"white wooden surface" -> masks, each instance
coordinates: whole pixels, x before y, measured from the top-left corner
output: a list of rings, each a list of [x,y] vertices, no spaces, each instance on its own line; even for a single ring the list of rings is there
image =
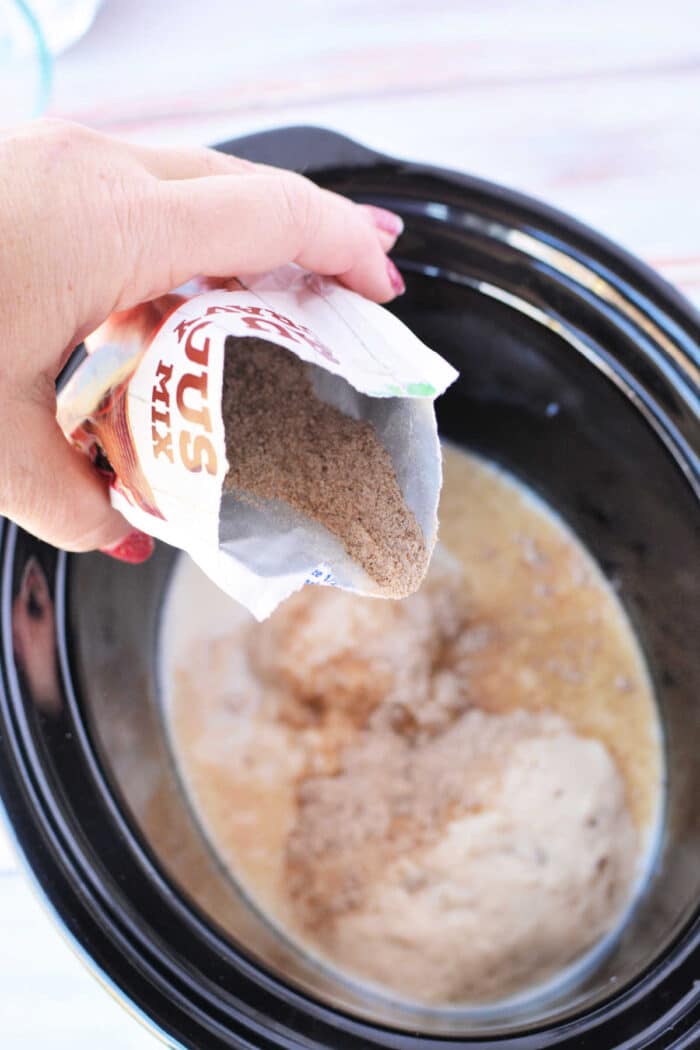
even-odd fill
[[[334,128],[387,152],[464,169],[538,196],[576,215],[651,262],[690,296],[700,301],[700,9],[699,0],[589,0],[583,5],[554,0],[382,0],[272,0],[254,5],[227,0],[107,0],[88,36],[58,60],[51,111],[142,142],[176,144],[211,142],[282,123],[315,123]],[[8,840],[0,829],[0,1045],[5,1050],[147,1050],[158,1043],[102,990],[64,943],[20,872]]]

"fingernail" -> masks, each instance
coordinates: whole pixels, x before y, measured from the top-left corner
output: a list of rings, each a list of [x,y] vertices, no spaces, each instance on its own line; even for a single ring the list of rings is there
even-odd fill
[[[403,294],[405,291],[405,284],[401,275],[397,268],[391,259],[387,257],[386,262],[387,274],[392,288],[396,296]]]
[[[124,539],[109,547],[101,548],[102,553],[121,561],[133,564],[139,564],[147,560],[153,552],[155,547],[154,538],[136,529],[127,535]]]
[[[396,238],[404,231],[404,223],[400,216],[388,210],[367,204],[366,208],[370,216],[373,223],[378,230],[385,232]]]
[[[384,253],[387,254],[394,248],[396,241],[396,237],[383,231],[378,230],[376,234],[380,245]]]

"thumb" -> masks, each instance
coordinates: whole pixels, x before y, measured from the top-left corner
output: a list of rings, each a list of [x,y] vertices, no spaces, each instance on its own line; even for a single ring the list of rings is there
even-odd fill
[[[7,441],[0,454],[3,467],[0,488],[0,511],[31,533],[56,546],[71,551],[86,551],[98,548],[128,561],[144,561],[153,550],[153,539],[136,530],[110,505],[107,484],[85,456],[68,443],[55,418],[55,406],[30,403],[13,406],[11,432],[15,439]]]

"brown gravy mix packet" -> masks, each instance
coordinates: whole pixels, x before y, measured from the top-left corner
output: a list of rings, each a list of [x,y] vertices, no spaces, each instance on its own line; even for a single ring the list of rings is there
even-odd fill
[[[292,266],[213,290],[195,284],[111,318],[87,340],[89,354],[60,393],[58,418],[65,435],[111,475],[110,501],[135,526],[185,551],[228,593],[261,619],[306,582],[328,584],[379,597],[401,597],[416,589],[426,569],[436,539],[441,463],[433,401],[456,377],[456,372],[387,311],[330,281]]]

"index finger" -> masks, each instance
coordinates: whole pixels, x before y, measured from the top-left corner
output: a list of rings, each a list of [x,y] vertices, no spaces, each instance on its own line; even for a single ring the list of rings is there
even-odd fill
[[[275,175],[257,173],[214,176],[159,182],[156,197],[161,237],[155,238],[147,255],[149,287],[159,282],[165,291],[200,273],[224,278],[239,273],[261,273],[291,261],[313,272],[337,277],[344,285],[376,301],[385,302],[400,294],[404,286],[393,263],[386,258],[375,232],[359,206],[342,197],[322,189],[300,175],[279,170]]]

